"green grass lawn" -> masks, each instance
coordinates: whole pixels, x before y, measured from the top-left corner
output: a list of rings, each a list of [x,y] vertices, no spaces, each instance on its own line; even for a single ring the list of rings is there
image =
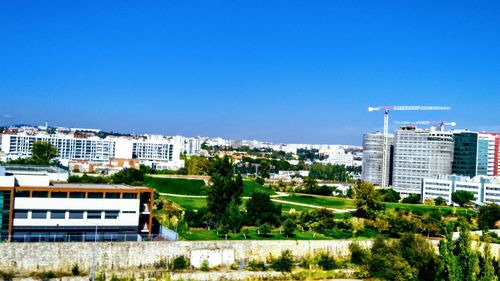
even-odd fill
[[[245,179],[243,183],[243,192],[242,196],[246,197],[250,197],[254,191],[258,191],[271,195],[277,194],[274,191],[269,188],[265,187],[254,181]]]
[[[197,210],[203,207],[206,207],[206,198],[190,198],[178,197],[166,196],[166,198],[176,203],[186,210]]]
[[[158,192],[163,193],[168,193],[184,195],[206,195],[207,193],[204,182],[203,180],[178,179],[172,178],[165,178],[147,177],[144,181],[145,186],[155,188]]]
[[[295,236],[288,238],[281,234],[277,230],[273,230],[271,234],[273,236],[266,237],[262,237],[257,234],[256,228],[251,228],[247,237],[247,239],[252,240],[328,240],[333,238],[318,233],[314,234],[308,231],[304,232],[301,232],[298,230],[295,231]],[[195,240],[225,240],[225,236],[221,235],[218,236],[216,230],[192,230],[179,233],[180,237],[184,240],[192,241]],[[242,233],[237,234],[229,234],[226,240],[245,240],[245,239]]]
[[[443,206],[437,206],[418,204],[396,203],[385,203],[386,207],[386,209],[398,209],[410,211],[415,212],[424,211],[422,212],[433,210],[441,210],[445,212],[446,213],[450,212],[451,213],[455,212],[458,214],[463,215],[467,213],[471,214],[475,212],[474,211],[469,209],[459,207]]]
[[[351,199],[331,197],[324,196],[306,195],[293,195],[291,196],[277,198],[277,199],[285,201],[299,203],[308,204],[312,205],[338,209],[352,209],[356,208],[355,201]]]

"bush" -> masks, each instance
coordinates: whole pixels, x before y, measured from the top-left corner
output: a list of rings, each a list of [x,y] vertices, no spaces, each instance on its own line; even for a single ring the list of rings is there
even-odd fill
[[[266,271],[267,269],[264,262],[263,261],[255,260],[251,260],[247,265],[247,270],[252,271]]]
[[[173,269],[176,270],[182,270],[188,268],[188,262],[184,255],[183,255],[176,257],[173,261]]]
[[[203,261],[200,268],[202,271],[207,272],[210,270],[209,264],[208,260],[203,260]]]
[[[79,265],[75,263],[75,265],[74,263],[71,269],[71,273],[74,275],[72,276],[78,276],[80,274]]]
[[[356,242],[354,242],[349,245],[349,249],[351,254],[350,260],[352,264],[362,265],[367,263],[369,259],[369,254],[370,254],[369,250],[363,248]]]
[[[266,224],[262,224],[258,229],[259,233],[259,236],[266,237],[271,236],[271,232],[272,228],[271,224],[267,223],[264,223]]]
[[[417,204],[421,203],[420,202],[420,195],[416,194],[410,194],[402,200],[402,203]]]
[[[286,250],[281,253],[281,255],[274,262],[273,260],[272,266],[271,266],[274,270],[282,272],[291,272],[294,263],[294,259],[292,255],[290,250]]]
[[[324,270],[331,270],[337,268],[337,264],[334,258],[327,253],[321,253],[318,259],[317,264]]]
[[[296,229],[296,225],[294,221],[290,218],[289,218],[285,220],[283,224],[283,231],[285,236],[288,237],[292,237],[294,236],[294,232]]]
[[[257,177],[255,181],[257,183],[261,185],[264,185],[265,181],[262,177]]]

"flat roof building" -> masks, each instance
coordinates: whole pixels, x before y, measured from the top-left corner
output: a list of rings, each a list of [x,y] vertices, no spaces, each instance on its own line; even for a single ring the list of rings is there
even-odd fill
[[[60,241],[64,240],[77,241],[93,240],[96,227],[99,235],[106,235],[108,240],[137,240],[139,236],[150,236],[152,232],[152,216],[153,190],[149,188],[123,185],[79,184],[48,184],[43,175],[33,177],[32,182],[37,182],[41,185],[20,186],[16,184],[16,180],[8,180],[16,177],[16,175],[0,176],[0,201],[1,219],[0,240],[29,241]]]

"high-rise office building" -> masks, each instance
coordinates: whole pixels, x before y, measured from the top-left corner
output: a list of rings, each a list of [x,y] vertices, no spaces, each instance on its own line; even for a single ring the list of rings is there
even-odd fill
[[[477,175],[492,176],[499,176],[499,145],[500,137],[498,133],[490,133],[482,132],[478,134],[478,142],[477,169]]]
[[[366,133],[363,139],[362,180],[381,186],[382,185],[384,140],[384,136],[382,132]],[[390,184],[391,174],[392,176],[391,154],[394,139],[394,135],[390,134],[387,137],[387,148],[386,150],[387,168],[384,175],[386,183]]]
[[[400,128],[395,132],[394,143],[393,170],[392,184],[395,190],[399,192],[403,195],[407,195],[411,193],[420,193],[422,179],[442,175],[447,175],[451,174],[454,149],[454,142],[452,132],[436,130],[434,128],[428,129],[422,129],[409,126]]]
[[[477,174],[477,162],[478,140],[478,132],[471,132],[465,131],[463,132],[456,132],[453,134],[454,140],[454,157],[452,165],[452,173],[456,175],[471,177],[475,177]]]

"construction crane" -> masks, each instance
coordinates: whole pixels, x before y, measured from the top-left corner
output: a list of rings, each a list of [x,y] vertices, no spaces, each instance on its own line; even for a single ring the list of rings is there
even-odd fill
[[[377,107],[368,107],[368,112],[377,111],[384,111],[384,119],[383,142],[382,168],[381,187],[387,187],[386,175],[387,173],[387,144],[389,121],[389,111],[411,111],[444,110],[449,110],[452,108],[445,106],[379,106]]]
[[[398,124],[407,125],[424,125],[439,126],[441,131],[444,131],[444,126],[456,126],[456,123],[454,122],[440,121],[413,121],[415,122],[407,121],[395,121],[394,123]]]

